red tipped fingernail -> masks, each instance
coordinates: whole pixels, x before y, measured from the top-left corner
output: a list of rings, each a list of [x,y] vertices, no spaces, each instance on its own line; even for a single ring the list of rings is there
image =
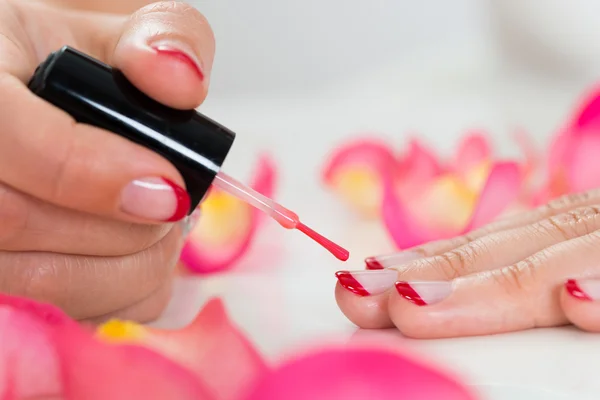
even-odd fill
[[[397,277],[397,271],[387,269],[389,270],[369,271],[339,271],[335,274],[342,287],[355,294],[362,296],[367,296],[381,294],[393,287]]]
[[[588,281],[578,281],[574,279],[570,279],[565,282],[565,288],[567,292],[573,297],[579,300],[590,301],[595,299],[588,293],[595,293],[600,294],[600,280]]]
[[[449,296],[452,291],[452,283],[448,281],[426,281],[412,282],[400,281],[395,283],[396,290],[403,298],[419,306],[431,305],[440,302]]]
[[[137,217],[156,221],[173,222],[182,220],[190,212],[191,202],[189,195],[186,190],[174,182],[166,178],[152,177],[148,177],[135,180],[129,183],[123,190],[121,194],[121,211]]]
[[[416,251],[402,251],[402,252],[391,254],[373,257],[369,257],[365,259],[366,269],[373,270],[396,267],[400,267],[423,257],[423,255]]]
[[[185,44],[170,40],[164,40],[150,44],[151,48],[155,50],[158,54],[173,58],[193,69],[202,81],[204,79],[204,75],[200,61],[191,48]]]

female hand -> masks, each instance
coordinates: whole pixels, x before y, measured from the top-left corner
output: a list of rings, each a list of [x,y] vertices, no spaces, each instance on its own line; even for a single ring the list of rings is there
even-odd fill
[[[387,269],[345,272],[339,272],[336,293],[338,304],[347,317],[359,326],[365,328],[383,328],[396,327],[405,335],[416,338],[436,338],[492,334],[533,328],[558,326],[572,323],[587,331],[600,331],[600,189],[582,194],[572,195],[556,200],[541,208],[505,219],[461,237],[428,244],[393,255],[379,258],[380,263]]]
[[[188,224],[189,201],[182,178],[174,167],[163,158],[114,134],[89,126],[75,123],[67,114],[33,95],[25,86],[37,66],[52,52],[65,45],[70,45],[122,70],[132,83],[153,98],[172,107],[189,109],[198,106],[206,96],[214,49],[214,37],[204,17],[192,7],[176,2],[158,3],[141,9],[130,16],[115,15],[55,7],[44,3],[18,0],[0,0],[0,291],[57,304],[75,318],[96,320],[117,317],[146,321],[157,317],[169,301],[171,280]]]

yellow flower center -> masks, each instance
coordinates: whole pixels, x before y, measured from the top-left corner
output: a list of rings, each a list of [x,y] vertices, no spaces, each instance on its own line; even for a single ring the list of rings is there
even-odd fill
[[[378,175],[364,166],[354,166],[345,168],[333,177],[333,185],[344,199],[349,202],[351,206],[366,216],[374,216],[378,215],[381,207],[381,184]]]
[[[142,326],[130,321],[111,320],[97,328],[96,334],[98,338],[107,342],[119,343],[126,342],[137,342],[142,340],[146,333],[146,329]]]
[[[223,192],[213,191],[209,196],[202,204],[202,217],[192,235],[204,244],[211,245],[221,245],[227,243],[232,240],[238,240],[246,234],[250,220],[250,207],[243,202]]]

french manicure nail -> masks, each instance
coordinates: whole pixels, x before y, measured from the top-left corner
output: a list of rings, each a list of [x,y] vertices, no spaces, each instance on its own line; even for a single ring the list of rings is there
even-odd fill
[[[173,222],[182,220],[189,212],[191,204],[190,198],[187,191],[169,179],[154,177],[149,177],[135,180],[128,184],[123,190],[121,194],[121,208],[124,212],[137,217],[156,221]]]
[[[182,42],[164,39],[150,44],[150,47],[155,50],[159,54],[174,58],[186,64],[192,68],[203,81],[204,75],[201,61],[199,59],[195,54],[194,50],[188,45]]]
[[[386,255],[365,258],[366,269],[371,270],[378,270],[402,265],[421,258],[423,257],[421,254],[415,251],[406,251],[402,252]]]
[[[398,275],[397,271],[389,269],[384,270],[366,271],[340,271],[336,272],[336,276],[341,285],[347,290],[355,294],[362,296],[367,296],[381,294],[393,287]]]
[[[568,279],[565,284],[565,288],[570,295],[575,298],[581,300],[587,301],[591,301],[600,300],[600,279],[590,279],[582,280]]]
[[[407,300],[419,306],[431,305],[440,302],[449,296],[452,291],[452,283],[448,281],[426,281],[412,282],[400,281],[395,283],[395,287],[400,295]]]

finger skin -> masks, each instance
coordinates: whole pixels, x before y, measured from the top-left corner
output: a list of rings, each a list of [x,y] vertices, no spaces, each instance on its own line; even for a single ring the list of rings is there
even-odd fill
[[[556,244],[541,251],[516,264],[491,271],[486,271],[458,278],[452,282],[453,288],[448,297],[434,304],[419,306],[396,293],[389,295],[389,306],[390,316],[399,330],[405,335],[416,338],[436,338],[493,334],[542,327],[560,326],[569,323],[560,305],[560,295],[564,282],[571,276],[588,276],[599,272],[599,267],[597,261],[600,256],[600,230],[590,234]]]
[[[147,297],[136,303],[123,309],[99,316],[81,321],[87,324],[98,325],[102,324],[112,319],[117,319],[121,320],[134,321],[138,323],[148,323],[153,322],[159,318],[163,313],[171,300],[173,288],[173,282],[172,279],[166,281],[154,292]]]
[[[589,207],[600,204],[600,189],[596,189],[584,193],[570,194],[551,201],[543,206],[537,208],[533,210],[525,211],[497,221],[478,229],[457,237],[436,241],[422,245],[410,250],[418,252],[424,257],[429,257],[442,254],[468,244],[473,241],[491,234],[513,229],[536,223],[557,215],[565,213],[577,208]]]
[[[123,256],[137,253],[150,247],[165,237],[172,230],[173,224],[138,224],[112,220],[59,207],[38,200],[0,184],[0,251],[32,251],[94,256]]]
[[[79,319],[90,319],[125,309],[147,298],[172,277],[183,242],[181,235],[181,226],[177,225],[165,238],[146,250],[125,257],[97,257],[35,252],[0,252],[0,291],[57,305],[74,318]]]
[[[422,254],[422,259],[398,267],[400,280],[439,279],[450,279],[459,276],[515,263],[559,241],[583,235],[599,228],[600,218],[594,204],[600,204],[600,190],[593,190],[585,193],[568,195],[552,201],[543,207],[494,223],[461,237],[429,243],[411,250]],[[341,310],[353,323],[362,328],[389,328],[395,326],[388,314],[388,292],[374,296],[360,297],[350,292],[337,283],[335,290],[336,301]]]
[[[134,13],[126,24],[123,32],[114,48],[114,52],[109,58],[110,64],[118,67],[137,88],[156,100],[172,107],[183,109],[192,109],[200,105],[206,97],[215,49],[215,39],[211,28],[205,17],[193,7],[181,2],[168,1],[153,4],[145,7]],[[200,71],[191,66],[190,60],[185,60],[181,57],[173,57],[171,52],[161,53],[156,50],[156,43],[170,43],[168,47],[175,47],[189,56]]]

